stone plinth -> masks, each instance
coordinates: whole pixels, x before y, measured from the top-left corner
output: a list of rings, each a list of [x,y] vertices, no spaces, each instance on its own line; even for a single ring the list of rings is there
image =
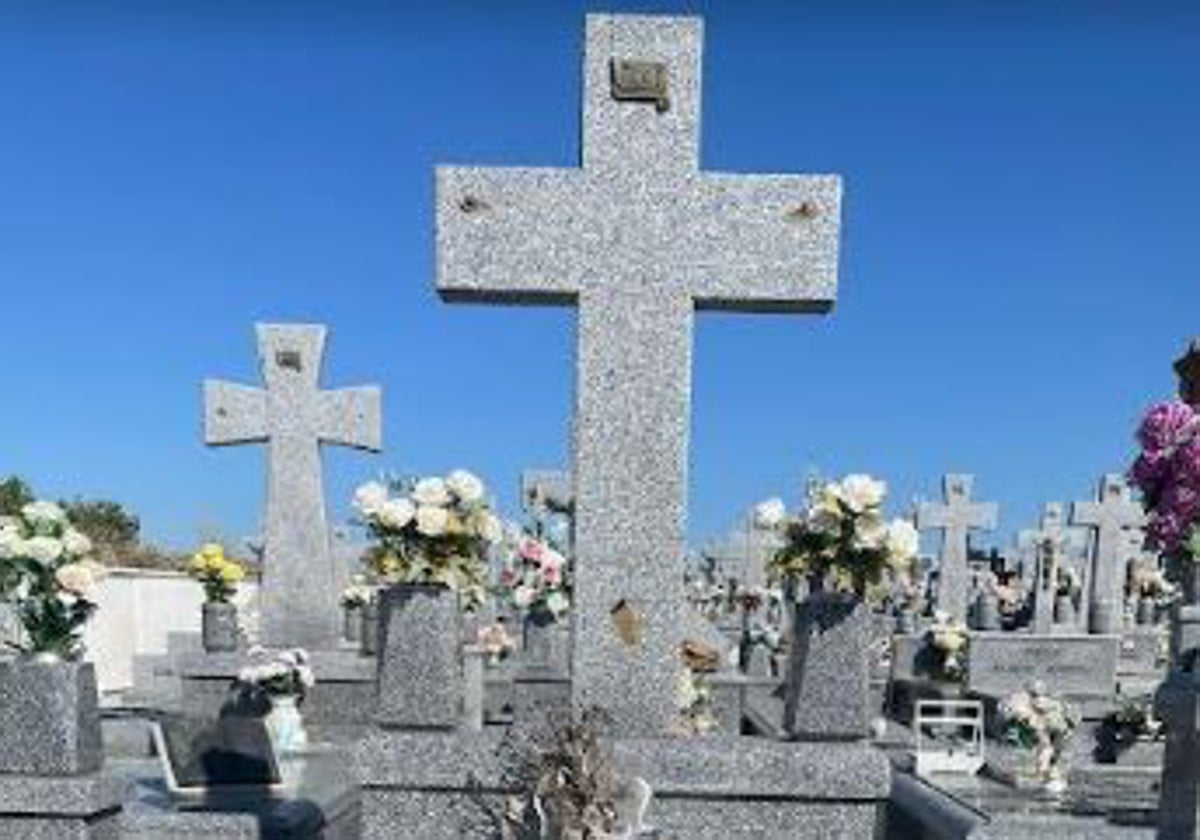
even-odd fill
[[[0,663],[0,773],[36,776],[72,776],[89,774],[101,770],[102,757],[95,670],[91,664],[65,663],[38,663],[18,659]]]
[[[689,840],[860,840],[876,836],[891,788],[890,765],[883,753],[863,744],[795,743],[732,737],[704,737],[689,739],[633,739],[614,742],[614,758],[620,771],[645,777],[655,792],[646,820],[666,837],[685,837]],[[505,795],[514,792],[502,776],[499,733],[375,732],[358,745],[355,757],[363,804],[363,840],[490,840],[495,836],[494,813]]]
[[[93,772],[89,775],[70,777],[18,776],[0,775],[0,840],[120,840],[120,814],[127,783],[109,776]]]
[[[316,725],[367,725],[373,721],[376,708],[376,664],[373,658],[363,657],[354,650],[347,648],[339,651],[312,651],[309,656],[318,683],[307,693],[302,709],[306,723]],[[239,672],[248,663],[244,654],[197,654],[181,655],[179,667],[183,683],[181,711],[188,716],[215,716],[230,696],[230,689]]]

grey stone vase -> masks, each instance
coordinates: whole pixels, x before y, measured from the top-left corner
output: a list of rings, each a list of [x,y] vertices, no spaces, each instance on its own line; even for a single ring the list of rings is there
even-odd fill
[[[793,609],[793,635],[785,688],[784,730],[796,739],[861,739],[869,735],[872,718],[870,698],[870,615],[861,598],[848,594],[814,591]]]
[[[236,606],[230,603],[205,602],[202,609],[202,644],[205,651],[210,653],[231,652],[238,650],[239,637],[238,615]]]
[[[567,652],[568,642],[564,627],[554,620],[529,614],[525,616],[523,623],[523,665],[527,668],[557,672],[565,672],[567,668]]]
[[[1138,600],[1136,612],[1136,623],[1143,626],[1153,624],[1157,617],[1157,605],[1153,599],[1143,597]]]
[[[55,657],[33,656],[0,662],[0,774],[21,774],[35,776],[78,776],[98,771],[103,765],[96,676],[93,664],[63,661]]]
[[[359,642],[361,654],[365,656],[374,656],[378,654],[380,631],[380,613],[378,595],[364,605],[360,613],[360,637]]]
[[[1054,602],[1053,615],[1055,623],[1062,624],[1066,624],[1073,623],[1076,618],[1076,613],[1073,600],[1070,595],[1056,595]]]
[[[378,703],[376,721],[380,726],[396,728],[455,729],[462,719],[463,680],[461,611],[457,594],[442,586],[405,584],[391,587],[380,593],[380,646],[378,670]]]
[[[346,641],[356,644],[361,644],[363,632],[363,606],[348,606],[343,608],[343,636]]]

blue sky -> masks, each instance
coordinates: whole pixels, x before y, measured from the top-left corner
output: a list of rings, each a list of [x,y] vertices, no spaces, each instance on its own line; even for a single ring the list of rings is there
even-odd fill
[[[326,458],[330,506],[344,515],[353,486],[383,467],[430,473],[465,465],[485,476],[513,512],[520,469],[565,462],[575,318],[570,310],[447,306],[435,298],[432,274],[432,167],[437,163],[576,165],[582,18],[586,10],[699,11],[707,24],[703,165],[712,170],[842,173],[846,180],[841,300],[830,318],[704,314],[697,327],[690,512],[694,540],[720,533],[743,507],[769,494],[796,494],[806,471],[871,471],[890,480],[897,505],[936,494],[943,470],[975,471],[979,495],[1000,502],[1003,532],[1027,525],[1045,500],[1085,498],[1101,473],[1124,467],[1140,410],[1174,389],[1170,363],[1200,326],[1200,10],[1194,2],[733,2],[694,3],[446,2],[418,12],[403,4],[279,2],[56,3],[15,1],[0,5],[0,313],[6,360],[0,409],[0,472],[27,476],[43,494],[115,497],[141,514],[148,537],[183,547],[212,530],[239,537],[255,530],[264,488],[262,448],[206,450],[201,443],[200,381],[207,376],[255,381],[253,321],[316,320],[331,326],[326,386],[378,382],[385,390],[385,452],[381,458],[331,449]]]

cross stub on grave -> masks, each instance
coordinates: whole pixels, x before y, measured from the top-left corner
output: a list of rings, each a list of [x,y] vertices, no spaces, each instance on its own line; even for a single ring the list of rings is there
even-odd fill
[[[1120,475],[1110,474],[1102,477],[1097,502],[1075,502],[1072,509],[1072,524],[1093,529],[1094,534],[1091,563],[1090,608],[1089,628],[1092,633],[1106,634],[1118,632],[1123,612],[1123,593],[1126,577],[1126,564],[1129,558],[1129,531],[1144,526],[1145,514],[1141,506],[1133,499],[1128,486]]]
[[[980,529],[995,529],[999,510],[995,503],[979,503],[971,501],[974,476],[951,474],[945,476],[943,482],[944,504],[922,503],[917,509],[917,527],[922,530],[943,530],[943,537],[938,576],[938,607],[964,623],[967,617],[969,573],[968,563],[970,531]]]
[[[444,300],[578,306],[574,464],[576,560],[573,693],[576,706],[602,706],[630,732],[658,735],[668,730],[673,713],[671,676],[678,671],[684,596],[682,580],[693,320],[696,309],[825,313],[835,301],[841,186],[837,176],[751,175],[703,172],[699,167],[702,29],[699,19],[590,14],[585,46],[582,169],[439,167],[437,174],[437,283]],[[626,644],[615,630],[613,617],[632,611],[646,621],[641,644]],[[617,78],[618,61],[662,66],[652,79]]]
[[[332,556],[325,506],[320,451],[321,444],[335,444],[376,451],[380,448],[381,391],[373,386],[321,392],[319,382],[326,332],[324,326],[261,324],[256,326],[261,369],[265,390],[211,379],[204,383],[205,443],[210,446],[262,443],[268,444],[268,475],[261,594],[261,629],[264,646],[333,649],[339,642],[338,601],[342,577]]]

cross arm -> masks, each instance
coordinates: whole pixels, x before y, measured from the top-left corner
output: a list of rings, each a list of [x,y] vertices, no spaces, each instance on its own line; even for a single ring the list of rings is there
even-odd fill
[[[438,167],[436,174],[437,287],[443,299],[536,304],[560,304],[570,302],[579,287],[574,277],[582,260],[573,258],[587,242],[586,214],[574,211],[584,179],[580,171],[539,168],[488,168]]]
[[[267,396],[265,392],[257,388],[216,380],[205,380],[204,385],[205,431],[205,443],[210,446],[263,442],[268,439],[267,418]]]
[[[323,393],[321,397],[319,437],[324,442],[373,451],[381,450],[381,391],[377,386],[333,390]]]
[[[686,278],[698,308],[759,312],[824,312],[833,308],[837,293],[838,252],[841,206],[841,178],[833,175],[749,175],[726,173],[706,173],[698,176],[698,189],[672,209],[678,217],[664,232],[669,247],[678,253],[677,264],[686,266],[691,277]]]

